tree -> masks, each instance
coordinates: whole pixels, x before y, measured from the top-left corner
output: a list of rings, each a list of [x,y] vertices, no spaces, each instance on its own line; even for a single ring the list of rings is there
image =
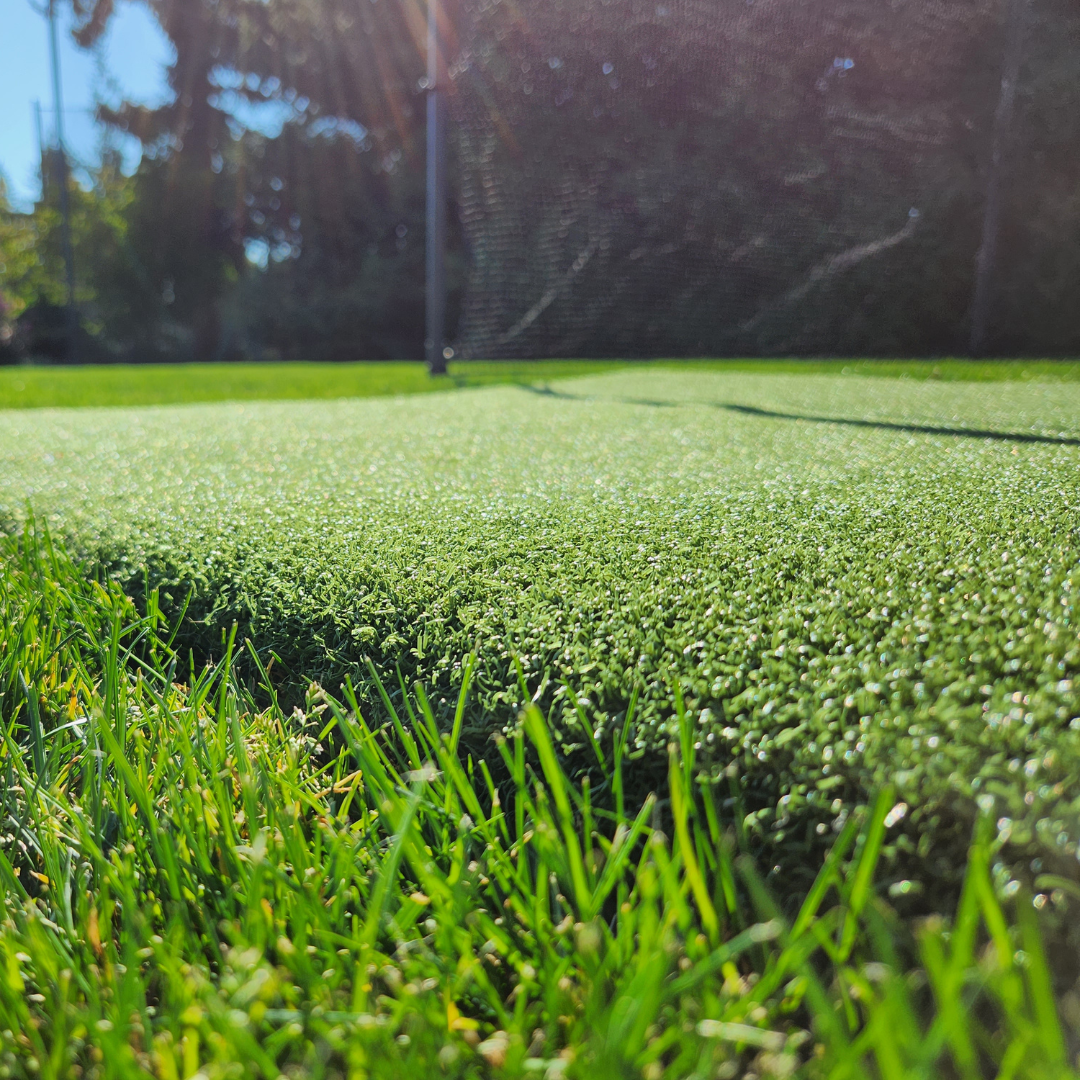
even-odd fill
[[[146,311],[153,308],[145,279],[129,243],[127,212],[133,197],[133,182],[122,173],[118,156],[107,154],[99,167],[90,174],[91,187],[71,184],[72,239],[77,266],[76,294],[81,316],[79,351],[84,359],[94,361],[129,358],[126,344]],[[64,319],[66,292],[61,213],[58,197],[54,154],[46,154],[42,164],[42,195],[30,213],[13,212],[0,186],[0,294],[6,307],[7,353],[10,359],[19,354],[56,360],[67,358],[67,329]]]
[[[1080,318],[1072,301],[1080,211],[1069,178],[1078,166],[1080,111],[1047,107],[1076,97],[1078,21],[1070,0],[1009,0],[1033,9],[1016,86],[1013,155],[1025,170],[992,170],[991,199],[985,198],[1002,82],[1002,0],[921,0],[885,6],[876,0],[763,0],[731,6],[708,0],[519,0],[446,0],[453,81],[460,221],[453,254],[464,294],[460,344],[471,355],[592,355],[723,352],[942,353],[964,346],[977,282],[975,253],[989,234],[998,237],[994,297],[986,338],[995,348],[1067,350],[1080,344]],[[124,212],[124,241],[156,303],[138,303],[122,348],[147,355],[419,356],[422,340],[423,6],[409,0],[144,0],[176,46],[172,102],[154,111],[123,105],[105,117],[142,138],[145,153]],[[85,42],[101,32],[112,6],[106,0],[73,0]],[[273,107],[286,122],[277,136],[244,129],[232,114]],[[244,254],[261,255],[266,269],[255,269]]]
[[[424,273],[415,256],[422,231],[421,118],[416,106],[423,60],[413,44],[414,6],[393,0],[374,6],[299,0],[144,0],[176,48],[176,59],[167,76],[175,99],[153,110],[127,104],[103,112],[104,120],[140,137],[146,155],[136,175],[127,236],[156,291],[168,299],[171,340],[197,358],[215,359],[237,344],[289,354],[301,349],[326,355],[403,355],[422,347],[416,304]],[[272,139],[242,129],[225,106],[229,100],[252,106],[275,104],[289,113],[283,134]],[[110,0],[75,0],[79,40],[89,45],[103,32],[112,9]],[[245,263],[244,252],[261,249],[268,256],[269,272],[258,273]],[[232,310],[231,343],[223,332],[223,311]],[[267,317],[256,322],[244,313],[262,310]],[[229,297],[241,288],[244,308]]]
[[[6,179],[0,174],[0,363],[11,363],[18,357],[15,337],[18,318],[27,307],[27,294],[34,291],[26,289],[26,284],[33,276],[37,262],[35,251],[35,235],[30,217],[12,211],[8,197]]]

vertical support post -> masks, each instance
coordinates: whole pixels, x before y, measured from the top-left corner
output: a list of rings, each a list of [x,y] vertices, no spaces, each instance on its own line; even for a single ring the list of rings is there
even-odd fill
[[[56,154],[62,218],[62,242],[66,273],[67,299],[68,363],[78,363],[78,339],[79,323],[76,301],[75,265],[72,238],[68,163],[64,136],[63,117],[63,103],[60,68],[56,0],[50,0],[47,15],[49,26],[55,118]]]
[[[44,134],[42,114],[42,109],[40,100],[35,100],[33,104],[33,110],[36,134],[39,154],[39,161],[42,173],[43,194],[47,180],[46,173],[46,160]]]
[[[431,375],[446,374],[447,362],[444,352],[445,344],[446,280],[445,268],[447,197],[446,111],[447,65],[440,23],[440,0],[428,0],[428,44],[426,155],[427,173],[426,196],[426,319],[425,350],[428,367]]]
[[[1006,172],[1005,159],[1012,134],[1016,95],[1023,57],[1026,17],[1029,0],[1006,0],[1005,39],[999,95],[993,123],[991,149],[981,241],[976,260],[975,282],[971,310],[970,354],[979,356],[985,349],[993,298],[1000,220],[1004,204]]]

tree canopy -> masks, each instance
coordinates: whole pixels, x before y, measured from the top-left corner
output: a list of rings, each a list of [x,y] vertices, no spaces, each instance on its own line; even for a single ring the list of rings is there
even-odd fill
[[[1062,353],[1080,346],[1075,284],[1080,274],[1080,208],[1075,181],[1080,160],[1080,13],[1066,0],[1007,0],[1024,8],[1021,72],[1010,130],[994,135],[1009,20],[1002,0],[916,0],[898,7],[871,0],[821,0],[798,6],[775,0],[734,7],[709,0],[447,0],[444,15],[452,86],[451,329],[465,355],[637,355],[715,353],[935,353],[956,351],[966,340],[990,180],[1002,191],[988,348],[1011,352]],[[168,102],[152,109],[129,102],[101,110],[103,121],[140,139],[143,159],[131,177],[108,159],[75,198],[80,312],[98,358],[237,357],[345,358],[421,356],[423,344],[425,5],[413,0],[141,0],[175,45]],[[2,214],[3,292],[8,326],[60,303],[56,184],[47,182],[33,215]],[[71,0],[78,42],[91,46],[110,24],[113,0]]]

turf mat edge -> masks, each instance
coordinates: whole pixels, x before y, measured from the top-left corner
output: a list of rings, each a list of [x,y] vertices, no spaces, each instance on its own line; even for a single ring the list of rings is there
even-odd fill
[[[1075,389],[1031,384],[984,386],[855,379],[641,373],[558,383],[538,392],[519,387],[383,402],[25,414],[4,437],[0,506],[14,520],[26,499],[126,581],[136,582],[144,566],[178,605],[189,582],[198,588],[188,640],[211,653],[232,621],[296,673],[334,686],[370,656],[386,678],[417,679],[451,702],[463,657],[480,652],[479,696],[466,735],[479,750],[496,725],[513,725],[519,705],[515,658],[579,768],[590,760],[590,731],[606,739],[636,686],[642,697],[635,743],[643,785],[665,767],[678,686],[697,726],[706,775],[744,805],[741,826],[782,865],[811,865],[835,826],[883,778],[895,779],[913,809],[896,844],[934,880],[954,877],[977,800],[990,793],[1017,852],[1068,862],[1078,838],[1064,810],[1078,798],[1076,609],[1080,593]]]

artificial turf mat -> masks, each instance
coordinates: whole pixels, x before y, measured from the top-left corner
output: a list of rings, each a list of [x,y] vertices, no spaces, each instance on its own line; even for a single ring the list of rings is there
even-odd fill
[[[632,738],[644,783],[664,772],[678,689],[697,726],[703,772],[727,787],[733,823],[777,853],[777,865],[806,865],[870,788],[891,778],[910,808],[894,847],[906,866],[922,860],[927,877],[951,875],[979,805],[997,823],[1000,842],[1040,870],[1076,866],[1080,780],[1080,670],[1080,385],[1042,383],[964,384],[847,377],[653,371],[402,399],[0,413],[0,512],[13,528],[29,506],[82,551],[133,583],[146,573],[175,611],[194,585],[185,638],[205,654],[219,650],[222,630],[236,620],[285,680],[364,678],[364,657],[393,679],[395,667],[451,702],[463,658],[476,649],[480,670],[468,734],[478,751],[489,733],[515,721],[521,701],[513,662],[581,767],[593,760],[587,724],[603,753],[636,688],[640,699]]]

